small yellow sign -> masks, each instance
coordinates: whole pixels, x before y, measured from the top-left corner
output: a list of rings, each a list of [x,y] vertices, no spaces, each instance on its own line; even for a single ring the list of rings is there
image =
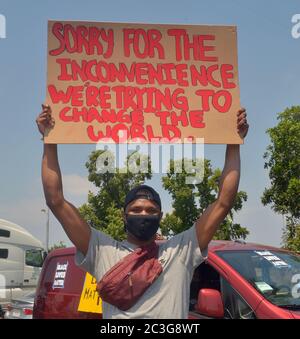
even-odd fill
[[[96,289],[97,283],[96,279],[91,275],[88,273],[86,273],[85,281],[84,286],[82,291],[78,308],[78,311],[85,312],[98,313],[102,313],[102,301]]]

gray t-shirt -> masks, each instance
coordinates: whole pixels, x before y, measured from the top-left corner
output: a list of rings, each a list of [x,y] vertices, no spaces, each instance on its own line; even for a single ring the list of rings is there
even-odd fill
[[[107,303],[103,302],[103,318],[108,319],[114,318],[121,319],[137,318],[150,319],[186,319],[188,316],[190,289],[190,285],[194,270],[198,266],[206,259],[207,253],[207,249],[201,253],[197,238],[195,225],[189,229],[172,237],[164,243],[159,244],[159,254],[158,258],[162,265],[163,271],[158,278],[144,293],[133,307],[126,311],[123,311]],[[137,246],[126,241],[119,242],[101,232],[91,228],[91,234],[88,251],[85,257],[81,252],[77,251],[75,257],[76,264],[91,274],[99,281],[107,271],[128,254],[134,250]]]

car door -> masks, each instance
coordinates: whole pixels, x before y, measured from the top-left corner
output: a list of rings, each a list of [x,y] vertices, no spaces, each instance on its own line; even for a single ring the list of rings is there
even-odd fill
[[[205,314],[201,314],[197,308],[198,292],[199,294],[200,289],[213,289],[219,291],[222,298],[224,309],[224,319],[255,319],[256,317],[254,311],[241,296],[231,285],[225,278],[221,276],[219,272],[207,262],[204,262],[195,270],[191,285],[190,294],[190,309],[189,318],[196,319],[205,319],[212,318]]]

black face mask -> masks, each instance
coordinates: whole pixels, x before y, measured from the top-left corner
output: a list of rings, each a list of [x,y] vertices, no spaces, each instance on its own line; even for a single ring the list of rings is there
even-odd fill
[[[138,239],[142,241],[146,241],[151,239],[156,233],[159,227],[160,217],[160,215],[131,215],[127,214],[126,217],[125,226],[125,230],[132,234],[133,235]]]

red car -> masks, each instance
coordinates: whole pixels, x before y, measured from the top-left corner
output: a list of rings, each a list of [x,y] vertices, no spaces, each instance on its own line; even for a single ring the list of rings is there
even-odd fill
[[[208,259],[196,269],[191,285],[189,318],[194,319],[214,318],[241,319],[273,319],[277,318],[286,319],[300,318],[300,256],[290,252],[277,248],[247,243],[240,241],[211,241],[209,248]],[[75,265],[74,260],[75,248],[54,250],[49,254],[44,263],[37,290],[33,313],[33,318],[101,318],[101,302],[95,289],[96,281],[88,281],[85,273]]]

